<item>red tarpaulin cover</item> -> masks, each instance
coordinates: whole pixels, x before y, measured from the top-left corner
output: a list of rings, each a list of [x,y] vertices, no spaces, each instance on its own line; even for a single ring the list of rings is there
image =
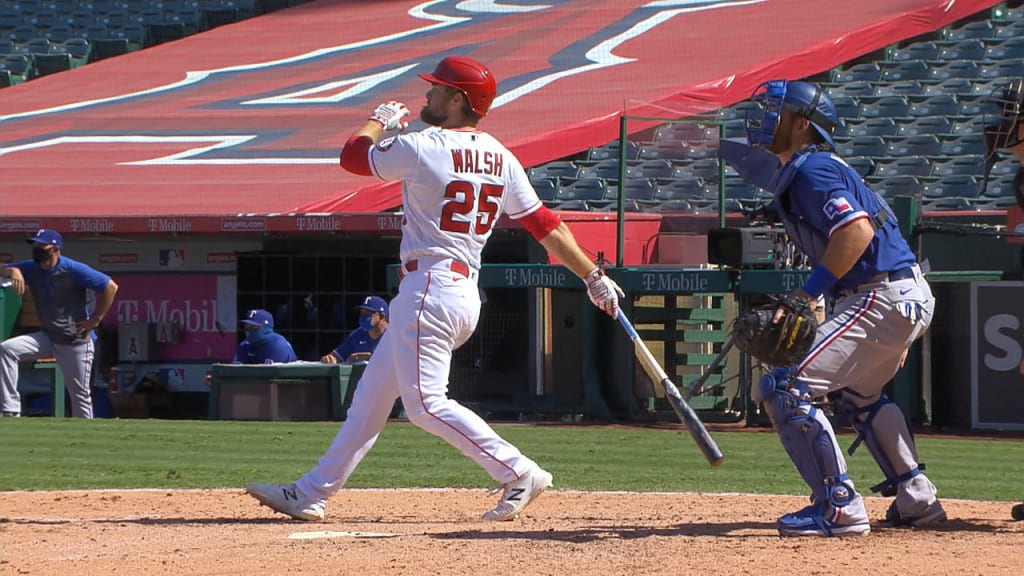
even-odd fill
[[[654,1],[594,0],[531,2],[511,0],[466,2],[378,1],[349,2],[321,0],[0,90],[0,231],[32,230],[42,222],[59,229],[106,231],[190,229],[201,221],[218,230],[266,229],[266,222],[287,222],[290,229],[316,225],[285,214],[382,212],[400,205],[398,185],[346,174],[337,166],[337,150],[380,101],[399,99],[417,111],[429,86],[417,77],[447,54],[464,54],[485,62],[498,78],[499,98],[481,127],[501,138],[529,167],[616,139],[621,113],[669,118],[745,99],[759,82],[774,77],[802,77],[831,68],[869,51],[942,26],[997,3],[990,0],[864,0],[826,3],[819,0]],[[260,217],[264,227],[246,228],[249,215]]]

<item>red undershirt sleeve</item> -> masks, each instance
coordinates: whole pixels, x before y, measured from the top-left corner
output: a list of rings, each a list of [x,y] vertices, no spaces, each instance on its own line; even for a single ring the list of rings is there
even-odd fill
[[[539,241],[546,237],[556,228],[561,224],[561,220],[559,216],[545,206],[541,206],[540,208],[518,220],[528,231],[533,237]]]
[[[345,144],[340,154],[340,167],[347,171],[358,175],[369,176],[373,175],[369,162],[368,154],[373,145],[373,141],[369,136],[362,135],[358,136],[352,136]]]

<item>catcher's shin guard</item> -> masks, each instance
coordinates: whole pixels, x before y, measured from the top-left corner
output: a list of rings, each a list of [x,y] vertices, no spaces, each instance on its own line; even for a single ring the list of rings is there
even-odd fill
[[[812,490],[814,503],[818,505],[829,503],[836,509],[846,505],[857,495],[848,477],[845,460],[835,438],[832,426],[824,413],[812,405],[807,396],[806,390],[798,382],[791,386],[782,376],[784,371],[776,370],[761,378],[754,398],[763,402],[765,409],[779,435],[781,443],[804,480]]]
[[[837,395],[836,410],[847,417],[858,434],[857,438],[847,451],[851,456],[862,441],[866,445],[885,477],[886,480],[871,488],[872,492],[880,492],[885,496],[892,496],[896,495],[898,485],[919,475],[924,466],[918,464],[915,443],[902,411],[883,394],[874,402],[862,407],[854,405],[851,396],[853,392],[844,389]]]

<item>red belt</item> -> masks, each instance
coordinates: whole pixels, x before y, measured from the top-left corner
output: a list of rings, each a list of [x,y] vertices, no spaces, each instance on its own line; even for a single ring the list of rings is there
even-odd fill
[[[467,278],[470,278],[470,267],[465,263],[455,260],[450,260],[450,270]],[[399,270],[399,278],[402,279],[407,273],[416,271],[418,268],[418,260],[414,259],[404,264]]]

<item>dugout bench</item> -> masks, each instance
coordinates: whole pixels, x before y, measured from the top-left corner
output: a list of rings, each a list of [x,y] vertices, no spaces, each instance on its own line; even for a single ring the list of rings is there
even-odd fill
[[[327,364],[316,362],[295,362],[297,363],[248,365],[240,364],[212,364],[210,376],[209,418],[223,420],[316,421],[344,420],[357,384],[365,368],[366,363],[344,364]]]

